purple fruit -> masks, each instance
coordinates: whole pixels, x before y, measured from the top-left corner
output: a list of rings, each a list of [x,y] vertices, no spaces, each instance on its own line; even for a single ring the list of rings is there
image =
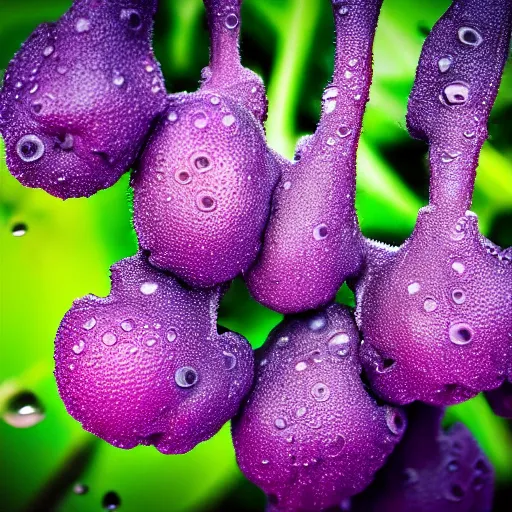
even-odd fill
[[[381,0],[356,0],[345,6],[334,0],[332,1],[336,30],[336,52],[333,79],[324,92],[322,117],[314,135],[303,140],[298,147],[295,162],[285,165],[280,183],[274,195],[272,213],[265,235],[265,242],[257,263],[250,271],[246,279],[250,291],[255,298],[266,306],[283,313],[295,313],[322,306],[333,300],[344,280],[358,272],[363,260],[363,245],[354,206],[355,195],[356,155],[362,120],[372,76],[372,46]]]
[[[504,63],[508,54],[512,9],[509,1],[497,0],[484,3],[477,0],[461,0],[454,3],[432,30],[425,43],[409,103],[408,124],[412,134],[428,139],[431,170],[430,205],[420,210],[413,234],[400,248],[390,248],[371,242],[367,243],[367,264],[357,287],[357,319],[365,341],[362,350],[362,360],[374,390],[389,402],[403,404],[418,400],[437,405],[446,405],[463,401],[482,391],[497,388],[503,381],[512,357],[512,304],[510,292],[512,288],[512,267],[508,254],[479,234],[476,215],[469,211],[479,151],[487,135],[486,121],[497,92]]]
[[[359,336],[352,317],[346,309],[339,305],[331,305],[326,310],[300,317],[289,317],[273,330],[263,347],[256,352],[257,373],[254,387],[239,415],[232,421],[232,434],[239,466],[248,479],[263,489],[269,498],[272,511],[318,511],[334,505],[341,500],[363,490],[372,480],[375,474],[401,437],[407,421],[401,410],[387,405],[379,405],[368,393],[360,377],[361,367],[358,356]]]
[[[360,495],[355,497],[350,511],[358,512],[491,512],[494,482],[494,471],[488,460],[466,427],[460,423],[453,425],[446,433],[441,426],[443,410],[417,404],[408,412],[409,425],[402,441],[390,457],[386,465],[378,474],[374,483]]]
[[[128,449],[140,444],[153,445],[163,453],[184,453],[216,433],[235,413],[251,385],[253,376],[253,359],[251,347],[242,336],[229,332],[219,335],[216,329],[217,307],[221,293],[219,288],[205,291],[187,289],[171,276],[153,269],[146,261],[146,257],[139,253],[112,266],[112,291],[106,299],[90,295],[76,301],[64,318],[58,330],[55,345],[56,376],[59,392],[69,413],[87,430],[117,447]]]
[[[505,418],[512,419],[512,382],[507,381],[498,388],[485,393],[486,398],[495,414]]]
[[[6,141],[7,163],[10,171],[24,186],[40,188],[62,199],[87,196],[114,184],[134,161],[155,117],[165,106],[166,93],[160,68],[153,55],[150,43],[152,21],[157,1],[121,1],[76,0],[73,6],[57,23],[40,25],[24,44],[8,67],[0,97],[0,132]]]
[[[240,15],[239,1],[213,2],[206,2],[209,16],[212,41],[211,62],[207,79],[197,93],[172,95],[168,108],[148,143],[133,181],[134,195],[134,223],[141,247],[150,252],[150,262],[158,267],[172,272],[192,286],[207,287],[228,281],[247,270],[256,257],[261,245],[262,233],[268,218],[272,193],[278,178],[279,169],[275,158],[266,145],[262,128],[241,91],[238,99],[236,92],[253,83],[248,77],[252,73],[241,68],[237,46]]]

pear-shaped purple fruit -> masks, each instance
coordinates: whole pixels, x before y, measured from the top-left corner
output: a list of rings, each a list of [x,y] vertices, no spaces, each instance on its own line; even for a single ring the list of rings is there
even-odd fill
[[[355,195],[356,155],[362,120],[372,76],[372,46],[381,0],[358,0],[346,5],[332,0],[336,31],[336,52],[333,78],[323,95],[323,110],[320,122],[314,135],[303,140],[297,150],[295,162],[284,166],[282,177],[274,195],[272,212],[265,235],[264,245],[256,264],[250,271],[246,279],[250,291],[255,298],[266,306],[283,313],[295,313],[320,307],[330,302],[346,278],[357,273],[363,261],[363,245],[354,206]]]
[[[498,388],[485,393],[486,398],[495,414],[502,417],[512,419],[512,382],[507,381]]]
[[[390,457],[384,468],[378,473],[375,482],[360,495],[355,497],[350,508],[351,512],[491,512],[494,481],[494,471],[488,460],[466,427],[460,423],[454,425],[446,432],[440,427],[443,411],[429,406],[415,404],[408,413],[409,422],[407,430],[402,441]]]
[[[232,423],[232,433],[238,464],[247,478],[260,487],[268,495],[271,511],[319,511],[337,504],[341,500],[361,491],[373,480],[374,476],[401,437],[406,425],[406,419],[401,409],[379,404],[368,393],[361,379],[361,367],[358,356],[359,335],[349,311],[340,305],[331,305],[326,310],[303,316],[289,317],[273,330],[264,346],[256,352],[256,378],[254,386],[242,410]]]
[[[478,0],[456,0],[433,29],[424,46],[409,103],[408,125],[411,132],[428,140],[431,171],[430,205],[420,210],[413,234],[400,248],[390,248],[371,242],[367,243],[367,265],[357,287],[358,308],[356,316],[365,341],[362,347],[362,360],[374,390],[389,402],[403,404],[418,400],[437,405],[445,405],[463,401],[482,391],[496,388],[503,382],[512,357],[512,299],[512,267],[508,254],[479,234],[476,214],[469,212],[479,151],[487,135],[487,119],[495,98],[509,48],[512,6],[508,0],[494,0],[482,3]]]
[[[156,115],[165,108],[166,93],[160,68],[153,55],[150,42],[156,0],[144,1],[113,0],[108,2],[93,0],[76,0],[71,8],[57,23],[40,25],[24,44],[8,67],[0,96],[0,132],[5,139],[8,169],[23,185],[42,189],[62,199],[87,196],[114,184],[133,163]]]
[[[251,347],[242,336],[229,332],[219,335],[216,328],[216,319],[220,290],[216,288],[208,291],[191,290],[178,283],[176,279],[151,267],[144,256],[140,253],[115,264],[112,268],[112,291],[106,299],[90,295],[76,301],[66,314],[58,330],[55,345],[56,378],[60,394],[69,413],[87,430],[115,446],[128,449],[140,444],[153,445],[163,453],[184,453],[216,433],[235,413],[251,385],[253,376],[253,359]]]
[[[156,266],[172,272],[192,286],[207,287],[228,281],[247,270],[255,259],[260,248],[263,231],[268,218],[272,193],[278,178],[279,168],[275,158],[266,145],[262,125],[255,115],[266,116],[256,104],[250,106],[242,92],[238,98],[236,93],[238,85],[243,90],[251,81],[241,65],[238,49],[240,0],[205,1],[209,15],[212,44],[210,63],[203,86],[196,93],[172,95],[165,113],[148,142],[132,184],[134,189],[134,223],[141,247],[150,252],[150,262]],[[261,89],[251,84],[256,99]]]

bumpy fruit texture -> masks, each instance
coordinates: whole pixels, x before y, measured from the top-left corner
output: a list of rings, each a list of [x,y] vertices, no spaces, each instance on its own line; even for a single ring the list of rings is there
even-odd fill
[[[235,413],[251,385],[253,376],[253,357],[251,347],[242,336],[229,332],[219,335],[216,329],[217,308],[220,295],[219,288],[205,291],[187,289],[171,276],[157,271],[148,264],[145,255],[138,254],[115,264],[112,268],[112,291],[106,299],[90,295],[76,301],[60,324],[55,343],[55,374],[60,394],[69,413],[89,431],[115,446],[128,449],[140,444],[153,445],[164,454],[184,453],[216,433]]]
[[[512,10],[508,1],[498,0],[483,3],[477,0],[456,1],[432,30],[425,43],[409,105],[408,124],[412,134],[424,136],[429,141],[431,170],[430,205],[420,211],[413,235],[400,248],[388,248],[371,242],[367,243],[367,264],[357,287],[357,320],[363,334],[362,360],[374,390],[385,399],[402,405],[417,400],[437,405],[446,405],[463,401],[482,391],[496,388],[504,381],[512,356],[512,303],[510,293],[512,286],[512,268],[510,255],[479,234],[477,217],[469,210],[478,155],[487,133],[486,121],[496,94],[509,45]]]
[[[165,106],[166,93],[161,72],[152,52],[150,40],[156,1],[138,1],[114,0],[107,2],[92,0],[76,0],[73,6],[57,23],[41,25],[24,44],[8,67],[0,97],[0,131],[6,142],[7,164],[11,173],[25,186],[40,188],[62,199],[87,196],[114,184],[134,161],[155,117]]]
[[[297,149],[295,161],[284,166],[281,180],[274,195],[272,212],[266,232],[264,245],[259,259],[247,276],[247,284],[253,296],[268,307],[283,313],[295,313],[320,307],[330,302],[346,278],[357,273],[363,261],[362,240],[354,207],[357,147],[372,74],[372,46],[381,0],[360,0],[345,4],[332,0],[336,31],[336,52],[333,79],[324,92],[322,117],[314,135],[303,140]]]
[[[337,504],[343,499],[363,490],[370,482],[402,435],[406,425],[406,418],[401,410],[387,405],[379,405],[368,393],[360,377],[361,367],[358,356],[359,336],[349,311],[340,305],[331,305],[326,310],[303,316],[289,317],[273,330],[264,346],[256,352],[256,382],[239,415],[232,422],[233,440],[239,465],[246,477],[261,488],[268,496],[271,511],[318,511]]]
[[[495,414],[502,417],[512,419],[512,382],[506,381],[502,386],[497,389],[485,393],[487,400]]]
[[[455,424],[446,432],[441,428],[442,410],[417,404],[408,412],[409,424],[403,440],[390,457],[386,465],[378,474],[374,483],[360,495],[354,498],[350,511],[357,512],[490,512],[492,508],[494,473],[491,465],[466,427],[461,424]]]
[[[266,145],[262,125],[253,115],[266,116],[266,110],[257,99],[260,90],[248,77],[252,73],[241,68],[238,50],[240,7],[238,1],[216,2],[206,2],[210,23],[212,44],[210,65],[204,85],[197,93],[172,95],[165,114],[151,136],[133,180],[134,196],[134,222],[141,248],[150,251],[150,262],[158,267],[171,271],[192,286],[207,287],[228,281],[247,270],[256,257],[261,245],[262,233],[268,218],[272,193],[279,175],[277,161]],[[255,89],[255,104],[251,106],[243,92],[250,85],[250,90]]]

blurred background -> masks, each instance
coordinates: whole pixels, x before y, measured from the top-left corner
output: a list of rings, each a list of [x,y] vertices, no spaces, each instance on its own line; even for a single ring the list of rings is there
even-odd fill
[[[61,201],[40,191],[22,188],[8,173],[0,140],[0,512],[37,511],[90,512],[121,503],[120,509],[127,512],[201,511],[230,510],[263,511],[265,497],[242,477],[236,465],[227,425],[214,438],[185,455],[165,457],[152,448],[116,449],[88,434],[66,413],[53,380],[53,339],[60,320],[74,299],[89,293],[108,295],[110,264],[136,252],[136,239],[131,225],[128,176],[92,198]],[[374,79],[358,156],[358,212],[364,235],[398,245],[411,233],[418,209],[428,201],[428,174],[425,144],[411,140],[405,129],[405,109],[421,47],[426,34],[449,5],[449,0],[430,0],[419,5],[409,0],[385,0],[375,42]],[[270,105],[267,132],[270,145],[290,158],[297,138],[316,129],[322,91],[332,72],[333,26],[329,0],[245,0],[243,9],[242,50],[244,64],[261,74],[267,85]],[[508,65],[490,123],[490,137],[482,153],[472,209],[479,215],[481,231],[501,246],[512,246],[512,65]],[[201,0],[160,0],[155,29],[155,53],[162,65],[169,92],[197,89],[201,69],[208,61],[208,34]],[[447,410],[446,424],[462,420],[472,431],[496,468],[498,488],[495,511],[510,510],[504,503],[512,501],[512,424],[493,416],[482,396]],[[39,23],[56,20],[72,3],[68,0],[0,0],[0,74],[4,71],[11,57]],[[219,323],[246,336],[255,347],[260,346],[280,316],[253,302],[242,283],[236,280],[221,306]],[[353,296],[344,286],[338,300],[353,305]]]

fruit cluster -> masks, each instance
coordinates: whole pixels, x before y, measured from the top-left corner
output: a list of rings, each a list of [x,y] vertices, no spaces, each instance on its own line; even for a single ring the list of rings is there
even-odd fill
[[[262,79],[241,65],[239,50],[241,0],[205,0],[211,39],[210,61],[197,92],[167,95],[162,74],[150,47],[156,0],[77,0],[58,22],[39,26],[10,63],[0,95],[0,131],[5,140],[9,171],[25,186],[38,187],[59,198],[85,197],[112,185],[132,167],[133,215],[140,252],[112,266],[110,295],[104,299],[92,295],[76,300],[61,322],[55,341],[55,375],[66,409],[89,431],[121,449],[151,444],[164,454],[184,453],[213,435],[230,419],[238,463],[245,475],[267,493],[270,511],[318,511],[337,506],[344,510],[434,511],[487,511],[491,507],[494,470],[462,424],[445,433],[440,427],[444,408],[485,391],[495,413],[512,418],[512,249],[501,249],[479,233],[477,217],[470,209],[479,154],[487,135],[487,123],[509,51],[512,16],[511,0],[455,0],[425,40],[408,106],[407,124],[410,134],[429,143],[430,203],[419,211],[415,231],[401,247],[390,247],[362,236],[355,209],[356,153],[372,76],[372,46],[382,0],[331,0],[336,32],[334,74],[322,97],[322,114],[315,133],[299,141],[293,162],[270,150],[265,139],[267,100]],[[242,275],[254,299],[286,316],[256,353],[240,334],[218,331],[216,309],[231,280]],[[333,302],[336,293],[345,280],[356,291],[356,312]]]

